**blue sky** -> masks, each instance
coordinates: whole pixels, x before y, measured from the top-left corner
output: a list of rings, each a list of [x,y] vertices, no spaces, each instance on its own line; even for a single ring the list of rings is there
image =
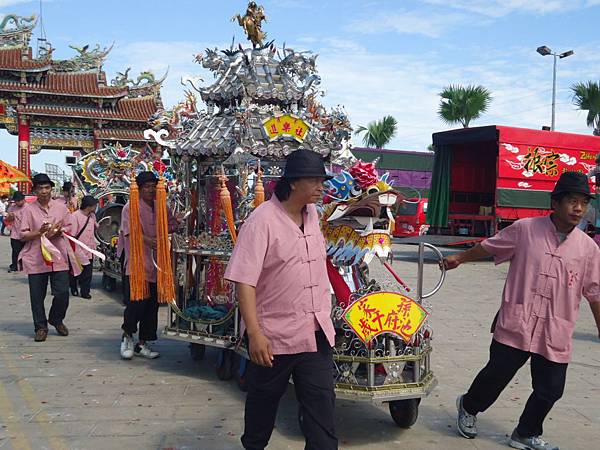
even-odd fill
[[[544,44],[556,51],[575,50],[574,56],[558,61],[556,129],[560,131],[591,133],[585,124],[585,114],[577,111],[571,102],[570,86],[576,81],[600,80],[600,38],[597,31],[600,20],[600,0],[424,0],[420,1],[294,0],[266,0],[257,2],[264,6],[269,21],[262,27],[277,44],[318,53],[317,66],[327,94],[323,101],[327,106],[344,105],[355,127],[389,114],[398,120],[398,134],[391,144],[392,148],[422,150],[430,143],[432,133],[450,128],[438,119],[439,92],[449,84],[481,84],[491,91],[494,98],[489,112],[471,125],[499,124],[535,128],[551,124],[552,57],[541,57],[534,49]],[[179,82],[182,75],[202,76],[208,83],[213,78],[193,61],[193,56],[208,47],[227,47],[233,39],[247,45],[242,30],[229,20],[234,14],[245,10],[246,0],[175,0],[167,1],[145,0],[54,0],[43,2],[43,22],[47,37],[56,49],[55,58],[69,58],[74,52],[67,45],[116,44],[105,66],[109,79],[129,66],[134,74],[150,68],[159,76],[169,67],[169,75],[163,89],[163,100],[167,107],[182,99],[183,89]],[[30,14],[39,12],[39,1],[0,0],[0,13]],[[16,139],[3,132],[0,136],[1,157],[14,163],[16,159]],[[43,162],[64,160],[60,152],[45,151],[31,161],[35,169],[43,169]],[[360,145],[360,138],[354,138],[355,145]]]

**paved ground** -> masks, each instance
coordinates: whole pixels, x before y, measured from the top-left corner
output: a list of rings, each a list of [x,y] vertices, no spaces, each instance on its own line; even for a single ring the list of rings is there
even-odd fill
[[[192,362],[186,343],[161,339],[155,347],[163,354],[157,361],[121,361],[118,353],[122,307],[117,298],[100,290],[100,277],[96,273],[92,301],[73,298],[66,322],[71,331],[70,337],[58,337],[52,329],[46,343],[34,343],[26,278],[20,274],[7,274],[3,268],[0,274],[0,383],[0,449],[237,449],[242,428],[244,395],[233,382],[220,382],[215,375],[215,353],[210,351],[203,363]],[[431,299],[435,352],[431,361],[440,384],[430,397],[422,401],[418,423],[409,430],[398,429],[393,423],[385,407],[338,401],[337,425],[342,449],[404,448],[409,449],[499,449],[518,417],[529,392],[529,370],[525,367],[491,410],[481,416],[479,421],[480,437],[471,441],[455,436],[455,396],[464,391],[485,360],[490,339],[489,326],[498,304],[506,269],[483,262],[463,267],[451,273],[441,292]],[[545,437],[570,450],[596,448],[600,421],[600,348],[589,308],[584,302],[575,336],[575,357],[569,369],[566,393],[548,418]],[[282,402],[270,449],[302,449],[304,443],[297,425],[294,395],[291,388]],[[413,247],[398,247],[395,268],[413,286],[415,269]],[[8,239],[0,240],[0,268],[8,265]],[[435,267],[427,268],[428,279],[436,275]],[[161,327],[165,322],[165,308],[161,312]]]

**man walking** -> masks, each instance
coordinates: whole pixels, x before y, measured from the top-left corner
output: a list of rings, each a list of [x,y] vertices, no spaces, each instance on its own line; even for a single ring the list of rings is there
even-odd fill
[[[156,358],[160,356],[158,352],[152,350],[147,342],[157,340],[158,312],[157,283],[157,271],[154,261],[153,253],[156,249],[156,216],[155,203],[158,180],[153,172],[145,171],[138,174],[135,181],[139,189],[140,200],[139,205],[139,218],[142,229],[144,245],[144,267],[130,267],[130,205],[128,201],[123,208],[121,216],[121,229],[119,235],[119,245],[122,241],[125,267],[124,290],[126,297],[125,301],[124,320],[122,326],[123,333],[120,349],[122,359],[132,359],[133,355],[151,359]],[[145,270],[145,278],[149,285],[149,298],[133,301],[129,299],[129,285],[130,275],[132,270]],[[178,226],[178,221],[168,210],[169,232],[175,231]],[[134,346],[133,336],[138,330],[139,325],[138,343]]]
[[[25,207],[25,197],[23,193],[17,190],[13,195],[13,204],[9,206],[5,220],[9,222],[11,227],[10,231],[11,247],[12,253],[11,264],[8,271],[9,273],[18,271],[18,256],[24,244],[21,240],[21,221],[23,210]]]
[[[337,440],[334,427],[334,405],[335,401],[332,352],[335,332],[330,316],[331,302],[326,266],[325,243],[319,227],[318,215],[314,203],[321,199],[324,181],[328,179],[321,156],[309,150],[297,150],[288,157],[283,177],[279,180],[272,198],[258,207],[241,228],[237,242],[225,273],[225,278],[234,282],[248,342],[248,349],[251,360],[246,375],[248,390],[245,408],[245,429],[241,440],[245,449],[258,450],[266,447],[272,434],[279,402],[292,376],[302,415],[307,450],[326,450],[337,449]]]
[[[57,333],[62,336],[67,336],[69,332],[63,321],[65,317],[69,302],[69,262],[67,250],[67,240],[63,235],[63,231],[68,232],[70,228],[70,215],[64,203],[51,199],[52,189],[54,184],[46,174],[41,173],[35,175],[32,179],[33,189],[38,199],[26,207],[23,212],[21,222],[21,237],[25,244],[20,254],[23,269],[28,276],[32,312],[35,331],[35,342],[41,342],[46,340],[48,332],[48,323],[56,328]],[[44,305],[44,301],[46,296],[48,281],[50,281],[53,298],[52,305],[47,320]],[[42,239],[45,243],[42,248]]]
[[[591,197],[588,180],[584,174],[569,172],[562,174],[551,194],[552,212],[549,216],[521,219],[470,250],[444,258],[446,269],[453,269],[466,262],[493,256],[496,264],[510,260],[510,267],[504,289],[502,303],[493,325],[493,336],[488,363],[475,378],[467,393],[457,399],[458,416],[457,423],[460,434],[467,438],[477,437],[476,416],[490,407],[522,366],[530,359],[533,389],[518,424],[507,443],[513,448],[532,450],[559,450],[541,439],[544,419],[563,394],[568,363],[571,357],[573,332],[582,295],[589,301],[600,334],[600,249],[577,225],[585,214]]]
[[[71,214],[71,230],[74,235],[74,237],[92,249],[96,247],[95,230],[97,226],[95,213],[98,201],[94,196],[84,196],[82,199],[80,209]],[[76,246],[75,253],[82,267],[81,273],[77,276],[71,275],[70,280],[71,295],[76,296],[80,294],[82,298],[91,300],[90,289],[93,272],[93,256],[90,252],[79,246]],[[78,289],[78,283],[81,289],[80,293]]]

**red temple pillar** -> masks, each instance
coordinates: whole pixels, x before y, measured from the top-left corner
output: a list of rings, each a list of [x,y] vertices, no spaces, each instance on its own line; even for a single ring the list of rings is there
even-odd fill
[[[18,168],[30,177],[31,176],[30,165],[30,138],[29,117],[20,115],[18,117]],[[19,190],[25,193],[30,193],[31,187],[31,183],[19,183]]]

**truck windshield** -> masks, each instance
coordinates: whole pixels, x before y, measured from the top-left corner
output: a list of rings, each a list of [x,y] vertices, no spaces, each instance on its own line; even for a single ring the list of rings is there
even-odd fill
[[[410,203],[402,202],[398,208],[397,213],[397,215],[414,215],[417,213],[418,203]]]

